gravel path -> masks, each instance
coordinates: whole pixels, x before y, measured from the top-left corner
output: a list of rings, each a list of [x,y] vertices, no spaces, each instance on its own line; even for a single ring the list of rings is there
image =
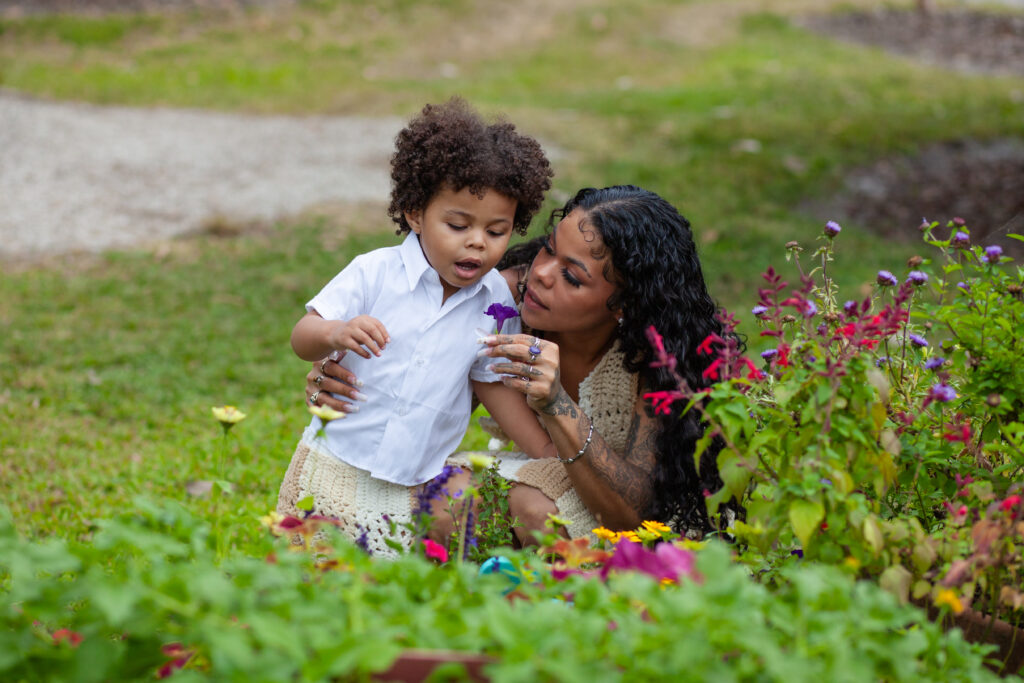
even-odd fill
[[[395,118],[262,117],[168,109],[136,109],[40,101],[0,91],[0,248],[0,260],[27,258],[69,251],[97,251],[159,240],[193,231],[215,215],[234,220],[268,220],[298,213],[309,206],[328,201],[386,200],[389,190],[388,160],[402,120]]]

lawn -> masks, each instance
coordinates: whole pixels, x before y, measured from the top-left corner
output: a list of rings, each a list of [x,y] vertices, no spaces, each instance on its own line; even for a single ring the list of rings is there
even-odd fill
[[[1009,93],[1021,80],[955,73],[808,33],[787,19],[795,8],[878,4],[869,2],[712,1],[708,2],[527,2],[515,11],[498,2],[375,3],[318,0],[282,8],[231,13],[189,12],[164,16],[44,17],[0,20],[0,86],[47,97],[144,106],[164,105],[254,112],[411,115],[424,103],[459,93],[487,112],[502,112],[557,150],[555,198],[583,186],[632,182],[665,195],[693,222],[711,290],[724,305],[745,314],[753,303],[760,269],[784,262],[783,244],[792,239],[810,244],[828,217],[800,214],[798,202],[835,193],[845,170],[873,159],[949,139],[1024,136],[1024,118]],[[175,241],[161,249],[55,260],[47,265],[4,264],[0,277],[0,493],[26,534],[86,537],[94,519],[128,507],[135,495],[183,499],[198,514],[211,514],[213,503],[186,494],[187,481],[220,478],[235,482],[228,518],[236,548],[251,548],[260,530],[254,519],[271,508],[294,443],[308,418],[300,403],[304,364],[291,353],[287,337],[307,298],[356,253],[396,242],[381,206],[365,205],[334,221],[291,220],[226,237],[206,234]],[[913,251],[902,242],[879,239],[867,226],[846,225],[837,251],[851,296],[881,268],[897,269]],[[225,459],[211,405],[236,404],[250,416],[229,435]],[[468,443],[479,445],[484,436],[474,429]]]

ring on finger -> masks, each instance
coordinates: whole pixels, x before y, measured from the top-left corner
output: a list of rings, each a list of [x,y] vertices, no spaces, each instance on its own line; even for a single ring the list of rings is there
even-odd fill
[[[530,374],[531,374],[535,376],[541,376],[543,372],[539,369],[532,366],[529,370]]]
[[[528,350],[530,354],[530,363],[535,362],[537,357],[541,354],[540,341],[539,337],[534,337],[534,338]]]
[[[325,358],[320,365],[321,373],[326,373],[326,363],[330,360],[329,358]]]
[[[312,394],[309,400],[311,405],[317,405],[317,400],[321,392],[318,390]]]
[[[319,375],[315,378],[314,383],[319,387],[321,386],[322,382],[325,378],[323,374]]]

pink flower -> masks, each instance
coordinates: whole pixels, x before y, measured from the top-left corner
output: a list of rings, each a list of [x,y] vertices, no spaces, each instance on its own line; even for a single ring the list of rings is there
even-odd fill
[[[55,631],[52,635],[53,640],[58,643],[66,640],[70,643],[72,647],[77,647],[82,642],[83,638],[79,633],[70,630],[66,628],[62,628]]]
[[[717,358],[702,372],[702,377],[705,379],[709,379],[717,380],[719,377],[719,368],[723,363],[721,358]]]
[[[714,351],[712,344],[717,342],[721,342],[721,340],[716,334],[709,334],[697,348],[696,351],[699,355],[711,355]]]
[[[1012,511],[1015,507],[1019,506],[1022,500],[1021,496],[1015,494],[1008,497],[1000,503],[1000,509],[1004,511]]]
[[[448,552],[446,548],[430,539],[424,539],[423,543],[426,557],[437,560],[443,563],[448,561]]]
[[[604,579],[611,570],[617,569],[638,571],[649,575],[659,580],[677,581],[682,577],[698,578],[694,570],[695,556],[693,552],[679,548],[669,543],[659,543],[654,550],[647,550],[642,544],[625,539],[616,544],[614,554],[606,563],[601,572]]]

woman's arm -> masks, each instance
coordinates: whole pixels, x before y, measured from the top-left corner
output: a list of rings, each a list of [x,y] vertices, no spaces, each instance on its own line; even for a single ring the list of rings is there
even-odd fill
[[[503,383],[525,394],[530,407],[538,412],[561,460],[565,463],[566,471],[578,495],[602,524],[613,529],[632,529],[639,525],[652,497],[652,474],[656,459],[657,422],[647,412],[641,398],[637,396],[624,454],[615,453],[596,428],[591,433],[591,422],[561,385],[559,349],[557,343],[540,341],[541,353],[532,358],[529,349],[532,339],[526,335],[494,335],[486,341],[490,355],[511,360],[494,365],[493,370],[504,375]]]
[[[490,414],[499,424],[506,435],[511,438],[518,448],[532,458],[554,457],[555,453],[551,438],[540,425],[534,412],[529,408],[522,394],[499,382],[491,383],[472,381],[473,391],[487,409]]]

